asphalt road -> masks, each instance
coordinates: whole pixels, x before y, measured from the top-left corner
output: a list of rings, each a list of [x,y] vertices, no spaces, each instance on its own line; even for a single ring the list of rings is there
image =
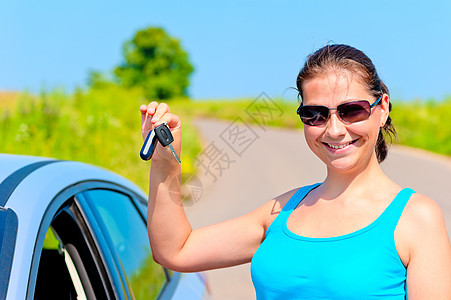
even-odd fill
[[[192,186],[196,193],[186,207],[186,211],[193,228],[215,223],[242,215],[249,212],[280,194],[297,187],[321,181],[325,178],[325,168],[322,162],[308,149],[301,130],[274,129],[263,126],[249,126],[245,124],[238,125],[234,122],[206,120],[198,120],[194,123],[200,131],[204,146],[204,151],[198,158],[199,177]],[[391,178],[401,186],[409,187],[436,200],[444,212],[448,233],[451,233],[451,159],[419,150],[396,146],[392,146],[387,159],[383,162],[382,167]],[[250,277],[249,263],[241,266],[206,272],[209,280],[214,300],[231,299],[255,299],[255,294]]]

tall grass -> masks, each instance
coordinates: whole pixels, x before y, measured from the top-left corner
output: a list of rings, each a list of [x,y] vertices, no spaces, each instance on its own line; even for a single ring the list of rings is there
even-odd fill
[[[113,86],[91,90],[86,92],[78,91],[71,96],[59,91],[43,92],[39,95],[22,94],[17,98],[14,106],[0,107],[0,153],[8,153],[45,156],[60,159],[81,161],[104,167],[118,173],[134,182],[147,192],[148,186],[149,163],[143,162],[139,156],[139,151],[142,145],[142,138],[140,132],[140,115],[139,106],[145,102],[139,90],[126,90]],[[200,149],[200,143],[190,124],[186,124],[183,129],[182,138],[191,142],[184,144],[181,155],[183,172],[194,172],[193,158]]]
[[[72,96],[60,91],[44,92],[38,95],[24,93],[17,96],[14,102],[0,103],[0,152],[44,156],[85,162],[101,166],[118,173],[134,182],[147,192],[149,164],[141,160],[138,154],[142,144],[139,106],[147,102],[139,90],[126,90],[113,85],[87,91],[76,91]],[[446,155],[451,155],[451,128],[449,118],[451,110],[451,96],[443,101],[394,102],[394,108],[391,114],[398,132],[399,142],[404,145],[420,148]],[[238,115],[243,116],[245,122],[252,122],[244,113],[252,100],[228,101],[189,101],[181,99],[170,101],[171,111],[179,115],[183,123],[182,137],[183,141],[181,158],[182,162],[182,173],[195,173],[196,168],[194,159],[201,150],[201,146],[196,130],[192,124],[192,119],[201,117],[234,120]],[[281,117],[271,119],[268,125],[289,128],[303,128],[295,112],[298,103],[275,101],[282,113]]]
[[[405,145],[431,151],[437,153],[451,156],[451,96],[439,102],[431,100],[427,101],[399,102],[395,102],[391,113],[395,127],[398,133],[399,143]]]

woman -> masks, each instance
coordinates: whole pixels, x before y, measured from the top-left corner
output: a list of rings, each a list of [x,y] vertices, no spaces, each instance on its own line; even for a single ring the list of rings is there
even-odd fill
[[[289,191],[248,214],[238,218],[193,230],[185,215],[180,196],[180,184],[173,184],[180,175],[180,168],[169,150],[158,146],[152,158],[148,215],[149,238],[156,261],[172,270],[184,272],[199,271],[232,266],[252,261],[251,272],[258,299],[364,299],[380,297],[392,299],[404,299],[408,293],[409,299],[451,299],[451,248],[441,210],[433,200],[410,189],[403,189],[384,174],[379,164],[386,157],[387,147],[384,137],[386,133],[394,132],[389,115],[391,107],[388,90],[379,77],[371,60],[361,51],[346,45],[327,45],[309,56],[297,79],[297,87],[302,101],[298,111],[304,126],[305,138],[310,148],[326,165],[327,175],[324,182]],[[156,125],[167,121],[175,139],[173,146],[180,154],[181,140],[181,123],[179,118],[170,112],[167,104],[152,103],[141,106],[143,138]]]

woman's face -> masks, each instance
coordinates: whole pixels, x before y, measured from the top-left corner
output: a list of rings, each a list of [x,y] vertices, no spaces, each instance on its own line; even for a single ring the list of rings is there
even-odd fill
[[[363,170],[373,158],[377,161],[374,149],[380,128],[388,118],[388,96],[384,94],[380,105],[373,106],[371,116],[366,120],[350,124],[344,123],[339,119],[336,110],[331,110],[329,120],[322,126],[312,126],[304,125],[304,132],[306,140],[311,150],[331,169],[342,171]],[[305,81],[303,85],[303,105],[322,105],[331,108],[335,108],[340,104],[354,100],[368,100],[371,104],[377,100],[360,81],[360,76],[349,71],[337,70],[331,70],[312,79]]]

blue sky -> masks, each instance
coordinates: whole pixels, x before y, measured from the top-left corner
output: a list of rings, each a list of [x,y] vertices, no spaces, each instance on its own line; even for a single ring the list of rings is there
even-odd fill
[[[297,74],[308,54],[329,42],[350,44],[364,51],[374,62],[382,78],[388,86],[394,99],[434,98],[438,100],[451,93],[451,0],[433,1],[360,1],[290,0],[268,1],[264,0],[192,1],[69,1],[0,1],[0,90],[37,90],[63,87],[69,92],[77,86],[84,87],[90,70],[109,72],[122,61],[122,46],[137,30],[152,26],[164,27],[172,36],[179,38],[195,67],[189,90],[191,97],[198,99],[217,99],[247,97],[256,97],[263,91],[272,96],[295,100],[295,92],[286,89],[294,86]]]

